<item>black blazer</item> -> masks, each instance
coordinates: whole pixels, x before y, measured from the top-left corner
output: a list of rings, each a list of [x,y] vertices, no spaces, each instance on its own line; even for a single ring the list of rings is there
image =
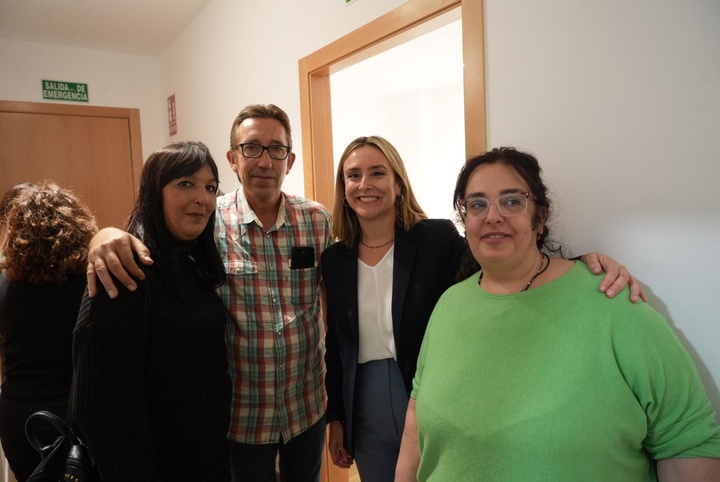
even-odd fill
[[[467,249],[467,243],[449,220],[423,220],[407,232],[396,226],[392,290],[392,315],[397,361],[409,395],[411,389],[418,355],[429,318],[437,301],[444,291],[454,283],[461,258]],[[326,249],[322,255],[321,267],[327,293],[326,321],[328,326],[326,345],[326,386],[328,398],[327,422],[339,420],[344,422],[344,443],[347,450],[354,455],[354,445],[352,431],[355,380],[358,361],[358,251],[357,244],[351,249],[340,243],[336,243]]]

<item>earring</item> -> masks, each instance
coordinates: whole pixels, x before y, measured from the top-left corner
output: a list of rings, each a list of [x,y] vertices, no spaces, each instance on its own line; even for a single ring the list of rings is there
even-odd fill
[[[399,205],[401,205],[404,201],[404,195],[401,194],[399,197],[399,201],[397,197],[395,203]]]
[[[347,200],[344,196],[343,198],[343,205],[346,207],[350,207],[348,202],[347,201]]]

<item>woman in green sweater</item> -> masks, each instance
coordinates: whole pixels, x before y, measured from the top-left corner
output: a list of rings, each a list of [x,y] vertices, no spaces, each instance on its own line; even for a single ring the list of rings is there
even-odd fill
[[[547,244],[550,205],[535,157],[511,148],[499,148],[468,161],[458,177],[454,200],[463,221],[472,256],[468,268],[476,273],[445,292],[434,309],[423,342],[406,419],[396,481],[418,480],[449,481],[458,480],[508,481],[527,480],[577,481],[720,480],[720,428],[692,361],[661,315],[645,304],[633,304],[623,295],[610,300],[592,288],[598,281],[585,265],[550,256]]]

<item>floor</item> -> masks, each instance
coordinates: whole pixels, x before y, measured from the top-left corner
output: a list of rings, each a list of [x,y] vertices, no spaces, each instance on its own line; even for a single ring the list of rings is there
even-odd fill
[[[353,465],[348,471],[348,482],[361,482],[361,480],[357,471],[357,469],[355,465]]]

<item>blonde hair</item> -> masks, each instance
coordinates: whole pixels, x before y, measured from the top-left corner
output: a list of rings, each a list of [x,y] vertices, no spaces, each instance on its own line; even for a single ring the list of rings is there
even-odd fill
[[[335,199],[334,203],[332,231],[337,240],[349,247],[354,246],[361,232],[356,213],[346,204],[344,176],[343,170],[345,162],[352,152],[363,146],[371,146],[381,151],[386,158],[394,174],[396,181],[400,187],[400,203],[396,203],[396,224],[407,232],[421,220],[428,218],[414,196],[404,164],[399,154],[393,145],[385,139],[379,136],[363,136],[355,139],[347,146],[339,160],[335,183]]]

